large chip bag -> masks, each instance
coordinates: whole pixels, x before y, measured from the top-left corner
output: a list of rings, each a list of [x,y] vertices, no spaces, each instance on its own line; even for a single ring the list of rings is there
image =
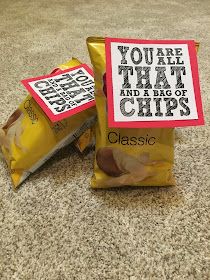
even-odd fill
[[[94,168],[94,172],[91,183],[93,188],[102,188],[127,185],[134,186],[166,186],[175,184],[173,176],[174,148],[174,128],[109,128],[107,118],[107,108],[106,65],[105,39],[100,37],[88,37],[87,42],[88,49],[94,72],[96,108],[97,108],[98,120],[96,126],[96,142]]]
[[[0,130],[0,143],[3,154],[11,173],[11,177],[15,188],[19,185],[32,173],[52,156],[53,154],[66,145],[72,142],[76,139],[90,127],[94,124],[96,115],[95,107],[92,107],[78,113],[60,121],[52,123],[31,95],[28,95],[18,108],[9,118]],[[81,64],[79,60],[74,58],[64,64],[60,65],[56,72],[77,66]],[[85,145],[90,144],[86,141]]]

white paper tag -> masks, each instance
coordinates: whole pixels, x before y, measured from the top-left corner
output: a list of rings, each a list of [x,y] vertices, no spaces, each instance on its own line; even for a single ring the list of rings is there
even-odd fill
[[[54,122],[59,121],[84,110],[90,107],[95,106],[94,93],[94,81],[92,71],[87,65],[83,64],[82,65],[48,75],[34,78],[27,79],[22,81],[23,84],[31,94],[40,106],[50,119],[50,120]]]
[[[183,126],[203,124],[203,116],[200,93],[197,64],[194,41],[161,41],[118,39],[106,38],[107,71],[106,75],[107,79],[108,108],[109,112],[109,125],[112,127],[166,127]]]

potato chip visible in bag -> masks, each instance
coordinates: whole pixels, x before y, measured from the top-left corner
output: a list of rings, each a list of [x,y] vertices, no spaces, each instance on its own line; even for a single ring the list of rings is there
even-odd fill
[[[98,120],[96,124],[96,142],[94,168],[94,172],[91,183],[92,188],[102,188],[127,185],[134,186],[165,186],[174,185],[173,169],[174,157],[174,128],[111,128],[108,126],[106,74],[106,62],[105,39],[100,37],[91,37],[87,39],[87,45],[94,71],[96,107],[98,116]]]
[[[9,118],[0,131],[0,143],[3,154],[10,170],[13,183],[15,188],[46,161],[61,148],[72,142],[76,139],[85,131],[94,124],[96,116],[96,111],[94,106],[55,123],[51,122],[34,99],[29,94],[18,108]],[[60,65],[56,71],[72,68],[81,64],[79,60],[73,58],[73,59],[64,64]],[[85,145],[89,145],[86,141]]]

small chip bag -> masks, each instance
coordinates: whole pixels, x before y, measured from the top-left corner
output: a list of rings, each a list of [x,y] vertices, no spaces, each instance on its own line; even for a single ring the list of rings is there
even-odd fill
[[[96,126],[96,143],[94,167],[94,174],[91,182],[92,188],[102,188],[128,185],[133,186],[166,186],[174,184],[173,170],[174,156],[174,127],[203,124],[203,119],[199,87],[195,49],[199,46],[192,41],[166,41],[136,40],[111,38],[91,37],[87,39],[87,45],[94,71],[95,87],[95,96],[98,119]]]
[[[14,113],[9,118],[0,131],[0,143],[3,154],[10,170],[13,183],[15,188],[48,159],[61,148],[75,140],[90,127],[95,123],[96,114],[94,96],[94,83],[92,73],[88,66],[74,58],[66,63],[61,65],[49,75],[41,77],[29,79],[22,81],[30,93]],[[88,141],[83,145],[88,145]]]

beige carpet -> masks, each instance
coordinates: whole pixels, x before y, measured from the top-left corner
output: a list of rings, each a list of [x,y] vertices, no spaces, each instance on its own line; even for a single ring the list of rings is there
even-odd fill
[[[210,59],[210,0],[175,1],[158,1],[154,0],[146,1],[81,1],[53,0],[49,1],[39,0],[35,1],[21,0],[0,0],[0,119],[2,123],[21,101],[26,93],[19,81],[24,78],[47,73],[58,64],[66,61],[73,55],[89,64],[85,41],[87,36],[93,35],[116,36],[120,37],[173,39],[190,38],[200,41],[199,63],[201,84],[206,121],[206,127],[199,127],[176,129],[176,154],[175,175],[178,183],[174,188],[146,188],[106,190],[93,191],[88,187],[92,171],[92,153],[82,158],[68,147],[52,159],[26,181],[16,194],[12,191],[9,173],[4,162],[0,160],[0,279],[30,280],[43,279],[57,280],[68,279],[89,280],[120,279],[124,280],[158,279],[190,279],[204,280],[210,279],[209,217],[210,195],[210,144],[209,135],[210,113]]]

